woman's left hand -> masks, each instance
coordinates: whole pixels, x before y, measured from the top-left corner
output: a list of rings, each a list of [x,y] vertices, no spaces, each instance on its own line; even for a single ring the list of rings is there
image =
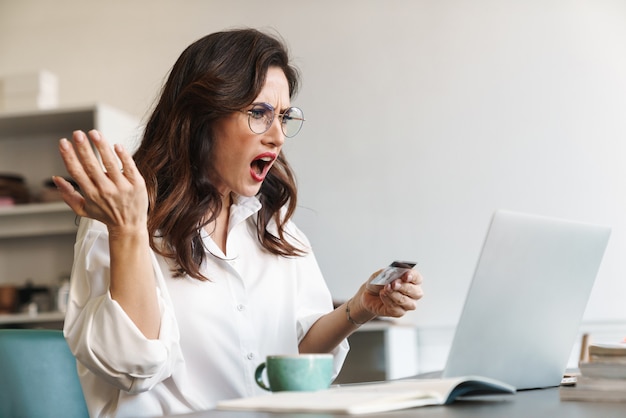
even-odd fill
[[[420,273],[415,270],[409,270],[399,278],[386,285],[379,291],[367,290],[367,282],[363,284],[352,298],[333,311],[323,316],[316,321],[299,344],[299,350],[303,353],[311,353],[330,352],[358,327],[377,316],[400,317],[409,311],[416,309],[416,304],[423,294],[421,287],[422,279]]]
[[[351,301],[350,308],[354,314],[351,313],[354,319],[356,316],[367,317],[366,313],[358,314],[360,308],[368,312],[370,318],[373,316],[400,317],[409,311],[415,310],[417,306],[417,301],[423,297],[422,285],[422,276],[417,270],[411,269],[406,272],[399,278],[387,284],[377,293],[367,289],[366,284],[362,285],[357,294]],[[371,278],[379,272],[373,274]]]

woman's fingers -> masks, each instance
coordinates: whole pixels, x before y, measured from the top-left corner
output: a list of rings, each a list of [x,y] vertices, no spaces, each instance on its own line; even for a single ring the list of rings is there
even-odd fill
[[[417,305],[417,300],[421,299],[423,295],[422,286],[421,288],[422,279],[421,275],[416,270],[411,270],[400,278],[395,280],[384,288],[379,295],[382,302],[388,315],[397,317],[403,315],[408,311],[416,309]]]
[[[422,284],[422,276],[416,270],[410,270],[401,277],[397,279],[385,286],[387,294],[394,292],[400,293],[405,295],[412,299],[418,299],[422,297],[421,282]]]
[[[61,177],[57,176],[53,176],[52,179],[55,185],[60,192],[62,198],[65,202],[77,215],[82,216],[86,216],[85,205],[85,200],[80,193],[75,190],[73,185]]]
[[[72,143],[66,139],[61,139],[59,143],[60,152],[68,172],[80,187],[80,193],[71,190],[68,183],[59,178],[54,180],[61,191],[64,201],[79,215],[99,220],[109,226],[144,224],[148,203],[145,181],[137,169],[131,155],[118,144],[113,149],[98,131],[91,130],[88,137],[81,131],[74,131]]]
[[[382,301],[388,308],[404,313],[405,311],[414,310],[416,307],[416,299],[415,299],[408,295],[399,291],[393,291],[391,292],[385,292],[380,295]]]
[[[73,136],[74,147],[67,140],[62,140],[62,147],[69,147],[63,156],[69,173],[79,185],[84,195],[89,196],[94,200],[98,200],[98,196],[104,195],[109,196],[126,183],[126,179],[123,174],[116,154],[100,133],[96,130],[90,130],[88,138],[83,131],[74,131]]]
[[[403,275],[402,280],[408,282],[406,283],[418,284],[418,285],[422,283],[423,279],[421,275],[418,270],[411,269]]]
[[[115,144],[112,149],[100,132],[93,130],[88,133],[91,140],[99,153],[106,176],[110,180],[118,187],[124,187],[127,181],[133,186],[137,186],[143,179],[136,167],[135,163],[132,157],[121,144]]]
[[[120,144],[115,144],[114,150],[122,165],[120,173],[128,181],[135,186],[142,185],[140,186],[145,187],[145,183],[144,180],[136,166],[135,162],[131,154],[127,152],[125,148]]]
[[[77,172],[84,171],[85,174],[96,187],[101,184],[106,182],[107,178],[101,164],[92,147],[91,143],[83,131],[75,131],[73,134],[73,147],[81,168],[75,167],[74,168]],[[100,141],[100,145],[95,147],[99,150],[103,147],[102,142],[105,141]],[[81,187],[85,192],[89,189],[83,189],[83,185],[81,183]],[[80,183],[79,179],[75,179],[76,181]],[[70,175],[74,175],[71,171]]]
[[[116,183],[120,181],[124,177],[122,173],[124,167],[120,167],[120,163],[117,158],[116,152],[111,147],[98,130],[91,130],[89,133],[89,138],[100,155],[101,162],[104,169],[100,168],[100,170],[106,173],[106,177]]]
[[[91,180],[85,171],[81,162],[72,143],[65,138],[62,138],[59,142],[59,149],[65,166],[71,178],[78,183],[82,190],[91,186]]]

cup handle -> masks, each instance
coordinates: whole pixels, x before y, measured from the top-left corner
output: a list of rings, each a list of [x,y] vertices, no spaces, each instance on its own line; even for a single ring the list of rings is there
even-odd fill
[[[255,379],[258,386],[265,390],[270,391],[271,391],[271,388],[267,386],[263,380],[263,371],[266,367],[266,363],[265,362],[260,364],[257,368],[255,372]]]

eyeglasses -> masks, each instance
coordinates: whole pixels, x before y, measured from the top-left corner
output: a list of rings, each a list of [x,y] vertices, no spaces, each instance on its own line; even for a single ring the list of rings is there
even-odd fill
[[[289,138],[294,137],[300,130],[304,121],[303,111],[299,108],[295,107],[290,107],[282,113],[277,114],[273,106],[264,102],[259,103],[254,103],[252,109],[243,112],[248,113],[248,124],[251,131],[257,134],[262,134],[269,130],[276,115],[281,123],[281,129],[285,136]]]

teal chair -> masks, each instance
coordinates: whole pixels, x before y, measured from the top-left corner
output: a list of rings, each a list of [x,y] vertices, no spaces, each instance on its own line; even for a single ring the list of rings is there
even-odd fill
[[[75,360],[63,336],[62,331],[56,330],[0,329],[0,418],[88,418],[88,413],[77,373]]]

